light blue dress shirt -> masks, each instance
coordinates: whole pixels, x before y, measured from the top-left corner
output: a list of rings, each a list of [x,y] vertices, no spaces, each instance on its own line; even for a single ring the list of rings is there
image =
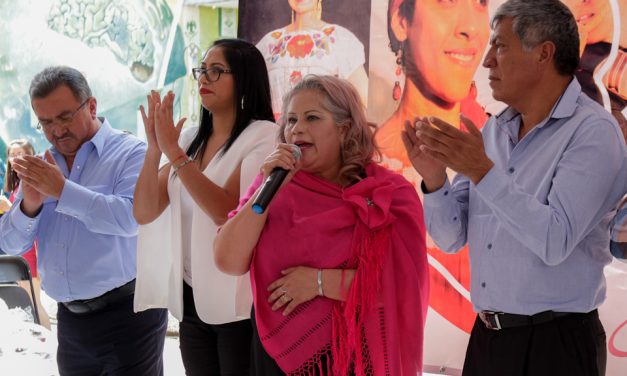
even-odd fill
[[[623,261],[627,261],[627,196],[622,200],[622,204],[618,210],[616,215],[613,220],[611,227],[611,233],[610,250],[613,256]]]
[[[577,80],[573,79],[546,119],[533,128],[522,140],[518,140],[521,117],[513,108],[508,108],[498,115],[489,119],[483,129],[483,138],[487,155],[495,165],[476,186],[460,173],[450,185],[448,180],[440,190],[424,195],[425,218],[429,233],[444,252],[455,253],[468,241],[471,267],[471,299],[476,311],[485,310],[529,315],[548,310],[567,312],[588,312],[598,307],[605,299],[604,266],[612,260],[609,250],[609,224],[619,200],[626,191],[627,177],[627,153],[621,132],[611,115],[583,93]]]
[[[95,135],[81,146],[75,157],[71,172],[67,167],[64,157],[52,147],[51,151],[66,180],[60,199],[47,198],[40,213],[34,218],[27,217],[20,209],[22,195],[19,191],[11,211],[0,219],[0,246],[7,254],[20,254],[30,249],[34,240],[38,240],[38,270],[41,275],[43,288],[49,296],[60,302],[93,298],[122,285],[136,277],[136,237],[138,226],[132,214],[133,194],[137,178],[145,157],[145,144],[137,138],[112,128],[105,119],[101,117],[102,125]]]

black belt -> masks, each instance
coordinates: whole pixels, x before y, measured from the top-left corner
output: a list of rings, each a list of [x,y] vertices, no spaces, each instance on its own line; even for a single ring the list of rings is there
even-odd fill
[[[596,313],[596,310],[586,313],[580,313],[562,312],[546,311],[533,315],[524,315],[496,312],[484,311],[479,313],[478,316],[488,329],[497,330],[516,327],[544,324],[558,318],[573,315],[586,315]]]
[[[135,290],[135,278],[129,282],[121,286],[107,292],[102,295],[91,299],[70,301],[62,303],[64,307],[74,314],[85,314],[99,311],[112,304],[119,301],[123,298],[127,297],[133,294]]]

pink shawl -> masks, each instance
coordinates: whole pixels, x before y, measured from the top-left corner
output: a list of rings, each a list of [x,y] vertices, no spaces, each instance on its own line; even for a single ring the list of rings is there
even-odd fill
[[[326,180],[304,172],[297,173],[292,181],[277,194],[269,208],[269,216],[254,253],[251,270],[256,320],[260,339],[265,349],[285,373],[292,375],[311,375],[322,366],[320,356],[332,354],[333,375],[346,375],[353,366],[356,375],[415,375],[421,372],[422,360],[423,331],[428,303],[428,275],[422,206],[413,186],[401,176],[375,164],[371,164],[366,168],[367,178],[345,189]],[[284,317],[280,311],[272,312],[267,287],[281,276],[281,270],[293,266],[306,266],[321,268],[358,269],[345,302],[318,297],[297,307],[289,316]],[[247,200],[261,183],[259,176],[241,202]]]

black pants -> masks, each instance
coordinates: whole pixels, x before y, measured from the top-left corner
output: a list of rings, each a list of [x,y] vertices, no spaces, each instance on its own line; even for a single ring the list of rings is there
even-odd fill
[[[133,313],[133,295],[129,295],[97,312],[78,315],[71,312],[62,304],[58,304],[58,342],[57,361],[61,376],[163,376],[163,363],[162,359],[167,323],[167,310],[156,309]]]
[[[605,372],[607,351],[605,332],[596,310],[586,314],[573,314],[538,325],[509,328],[497,331],[486,328],[483,322],[477,317],[473,328],[468,346],[462,376],[471,376],[604,376]]]
[[[180,324],[180,348],[183,362],[187,376],[210,376],[214,375],[229,376],[248,376],[250,372],[250,352],[252,329],[250,320],[244,320],[218,325],[207,324],[198,317],[194,302],[192,288],[184,282],[184,315],[183,320]]]
[[[255,312],[253,307],[251,314],[253,332],[252,347],[252,366],[250,376],[284,376],[285,374],[280,368],[272,357],[270,357],[263,347],[258,332],[255,319]]]

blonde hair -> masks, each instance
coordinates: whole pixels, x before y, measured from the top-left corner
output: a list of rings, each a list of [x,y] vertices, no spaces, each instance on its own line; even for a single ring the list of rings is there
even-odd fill
[[[32,144],[28,140],[24,139],[17,139],[10,142],[7,148],[7,163],[6,170],[4,187],[3,188],[4,192],[12,192],[16,187],[19,183],[19,178],[16,173],[13,169],[10,161],[8,157],[10,152],[12,148],[21,148],[25,150],[28,155],[35,155],[35,150]]]
[[[376,125],[367,121],[363,104],[357,91],[351,83],[346,80],[332,76],[308,75],[283,97],[282,114],[279,121],[280,129],[280,137],[282,142],[286,142],[284,132],[287,122],[286,114],[289,103],[296,94],[304,90],[316,90],[323,94],[322,107],[332,114],[335,124],[340,128],[347,128],[341,147],[341,166],[339,174],[340,183],[344,186],[351,185],[361,180],[364,176],[364,171],[367,164],[380,159],[380,152],[375,142],[374,133]]]

